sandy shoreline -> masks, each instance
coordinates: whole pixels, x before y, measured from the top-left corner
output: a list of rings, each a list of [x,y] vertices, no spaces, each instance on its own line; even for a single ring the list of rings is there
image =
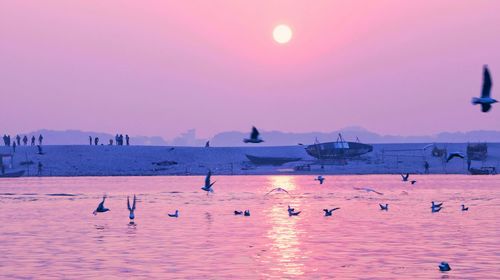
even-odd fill
[[[280,174],[392,174],[404,172],[415,173],[424,173],[424,161],[430,162],[429,174],[468,174],[466,161],[461,159],[454,159],[447,164],[442,158],[433,157],[430,149],[423,150],[427,143],[418,143],[414,144],[373,144],[374,150],[358,159],[351,160],[345,165],[318,162],[315,158],[309,157],[302,146],[264,147],[212,147],[208,148],[198,147],[140,146],[80,146],[76,145],[62,146],[43,146],[44,155],[39,155],[36,147],[17,147],[13,160],[14,164],[13,170],[25,170],[25,176],[143,176],[166,175],[204,175],[210,168],[214,174],[227,175],[257,175]],[[288,163],[281,166],[256,166],[250,163],[245,154],[261,156],[301,157],[301,161]],[[472,166],[478,168],[484,166],[492,166],[500,169],[500,143],[488,143],[488,157],[486,161],[473,161]],[[466,152],[467,143],[439,143],[438,146],[447,148],[448,152]],[[311,171],[295,171],[294,167],[307,164],[311,165]],[[6,147],[0,147],[0,154],[12,153],[12,148]],[[38,174],[38,162],[42,163],[42,173]]]

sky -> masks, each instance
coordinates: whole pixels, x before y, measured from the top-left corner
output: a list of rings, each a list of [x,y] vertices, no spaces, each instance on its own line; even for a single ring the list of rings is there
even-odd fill
[[[224,131],[248,131],[253,124],[263,130],[278,130],[290,132],[329,131],[355,125],[383,134],[412,135],[481,129],[500,130],[500,104],[487,114],[481,113],[479,106],[472,106],[470,100],[480,93],[483,63],[489,65],[493,79],[493,97],[500,99],[500,89],[495,84],[500,74],[500,1],[427,0],[415,1],[382,0],[378,1],[289,1],[258,0],[250,1],[114,1],[110,0],[34,1],[0,0],[0,132],[13,134],[40,129],[74,129],[172,138],[193,127],[202,138]],[[294,33],[288,44],[278,44],[272,37],[273,28],[280,24],[289,25]]]

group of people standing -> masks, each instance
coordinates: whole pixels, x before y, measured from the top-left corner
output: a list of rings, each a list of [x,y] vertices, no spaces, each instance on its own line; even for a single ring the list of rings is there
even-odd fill
[[[3,138],[4,144],[4,145],[9,147],[12,146],[15,151],[16,146],[21,146],[21,140],[25,147],[26,146],[27,146],[29,141],[28,136],[24,135],[25,136],[21,138],[21,136],[20,135],[16,135],[15,139],[11,139],[11,136],[9,135],[4,134]],[[42,134],[40,134],[38,138],[38,145],[42,145],[44,139]],[[36,144],[36,138],[33,134],[33,136],[31,136],[31,146],[35,146]]]
[[[109,141],[109,145],[113,145],[115,144],[119,146],[123,146],[124,144],[128,146],[130,145],[130,138],[128,134],[127,133],[124,137],[122,134],[116,134],[114,141],[113,139],[110,139]],[[89,136],[89,144],[92,145],[99,145],[99,137],[95,137]],[[100,144],[103,145],[105,144]]]

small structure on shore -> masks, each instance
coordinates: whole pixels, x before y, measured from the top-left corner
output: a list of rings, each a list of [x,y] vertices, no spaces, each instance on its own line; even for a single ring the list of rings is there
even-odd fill
[[[13,168],[13,155],[11,154],[0,154],[0,178],[9,178],[20,177],[24,175],[25,171],[23,170],[12,170]]]
[[[289,162],[299,161],[302,159],[298,157],[273,157],[255,156],[246,154],[246,156],[253,164],[258,165],[268,165],[279,166]]]
[[[338,160],[358,157],[362,155],[373,151],[373,145],[364,144],[359,142],[348,142],[344,140],[341,134],[339,134],[337,140],[334,142],[319,143],[317,140],[313,145],[310,145],[305,148],[306,152],[311,156],[316,158],[320,160]]]

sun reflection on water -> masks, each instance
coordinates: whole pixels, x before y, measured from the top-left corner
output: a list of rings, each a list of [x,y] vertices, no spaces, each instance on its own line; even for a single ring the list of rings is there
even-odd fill
[[[271,249],[273,261],[276,265],[271,270],[289,275],[300,275],[304,274],[303,269],[304,265],[301,261],[303,258],[300,246],[301,245],[300,234],[298,227],[297,222],[300,217],[289,217],[287,214],[287,205],[293,203],[293,207],[300,208],[300,199],[293,199],[288,196],[277,195],[270,209],[266,211],[268,220],[271,226],[266,236],[271,239]],[[269,179],[273,187],[280,187],[290,191],[296,190],[296,186],[293,177],[285,176],[271,176]]]

